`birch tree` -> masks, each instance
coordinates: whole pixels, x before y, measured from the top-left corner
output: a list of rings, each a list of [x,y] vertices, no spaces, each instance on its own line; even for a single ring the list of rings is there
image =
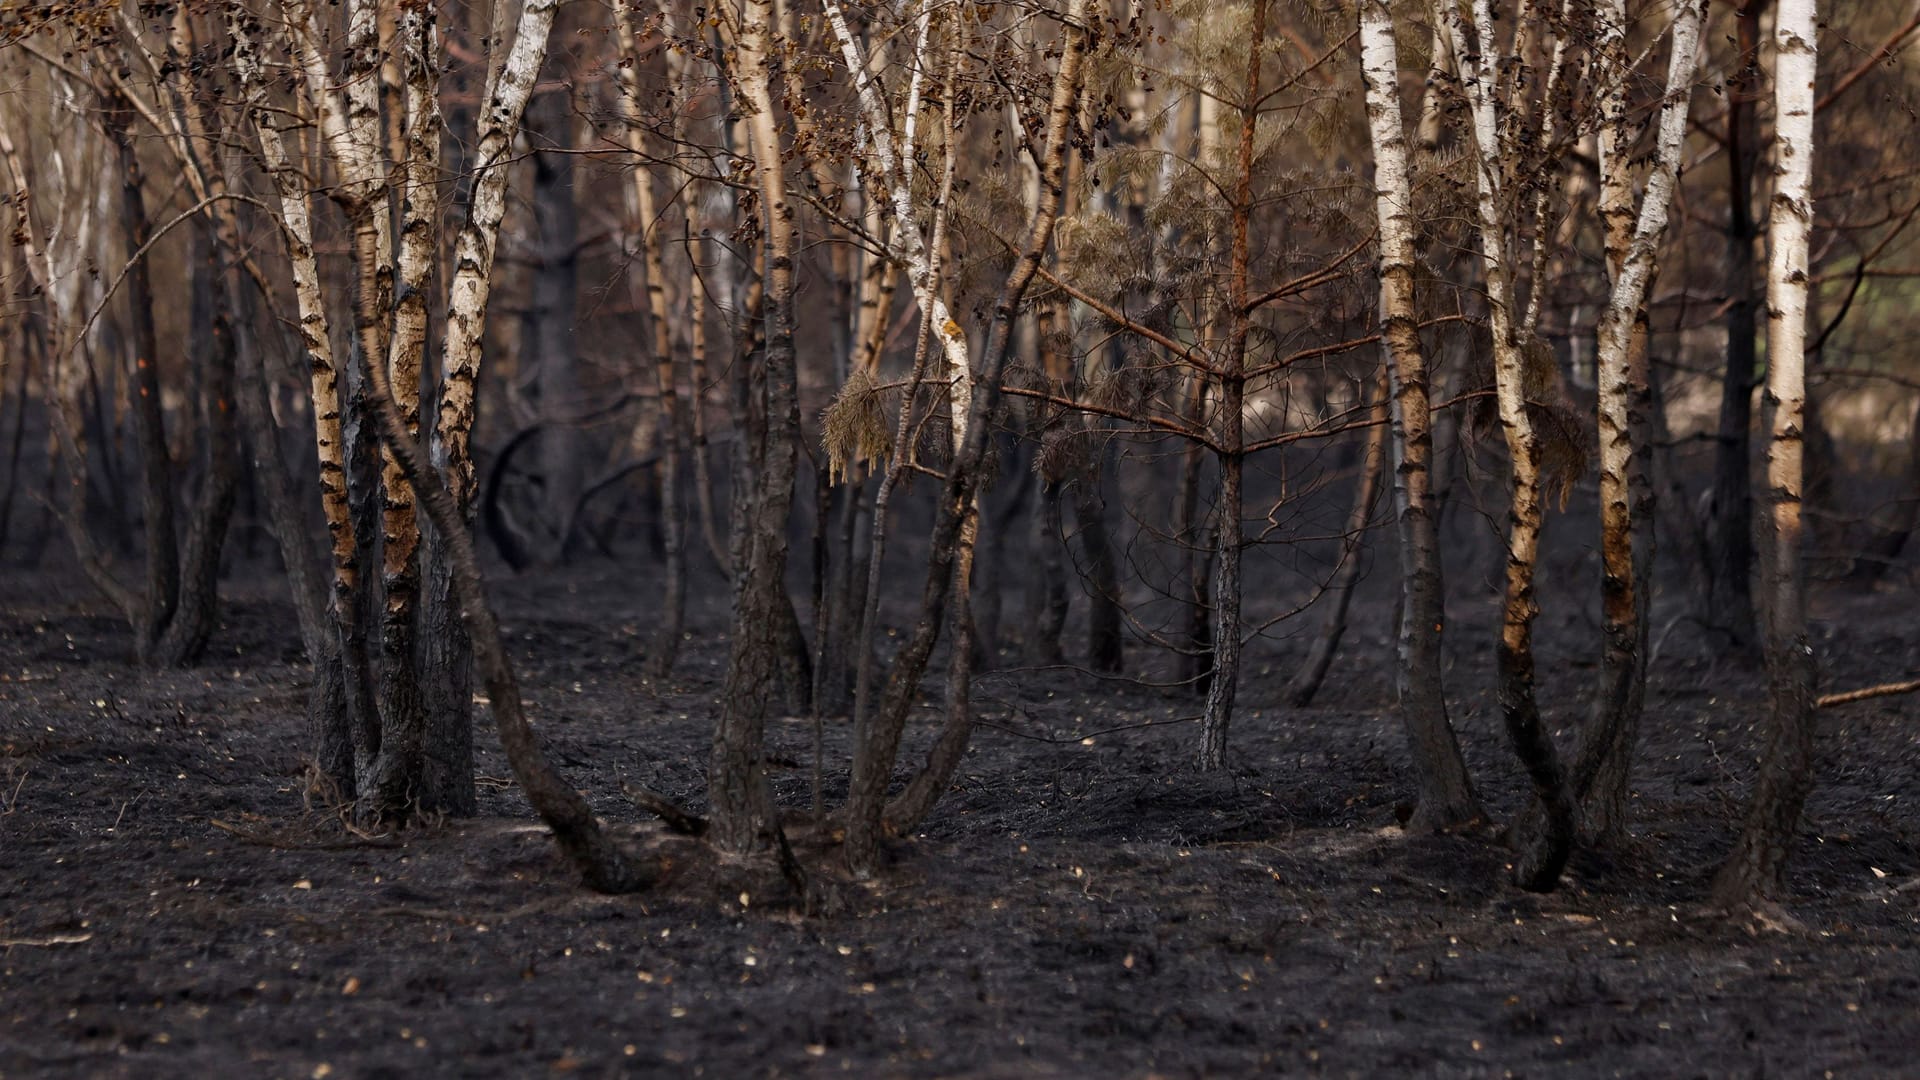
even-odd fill
[[[313,253],[314,177],[321,171],[279,127],[265,49],[275,45],[292,57],[296,106],[316,117],[322,159],[341,179],[331,190],[353,234],[355,346],[364,364],[383,365],[408,440],[420,433],[419,411],[430,293],[442,237],[437,197],[441,132],[438,80],[441,46],[430,7],[385,10],[389,0],[357,0],[346,7],[345,88],[330,67],[330,18],[308,0],[290,0],[277,27],[237,0],[228,5],[228,26],[263,159],[275,184],[312,378],[323,499],[334,540],[335,608],[351,685],[364,685],[365,632],[356,617],[359,568],[372,543],[351,524],[352,483],[345,452],[345,429],[353,401],[343,396],[329,328],[331,303]],[[472,810],[471,743],[463,647],[451,622],[452,582],[444,565],[429,575],[427,643],[414,646],[422,622],[418,532],[411,483],[391,446],[379,481],[383,561],[377,711],[362,703],[353,719],[355,777],[334,779],[363,799],[363,815],[403,821],[415,803],[458,812]],[[446,293],[447,331],[438,383],[439,416],[431,432],[432,453],[463,519],[471,516],[473,395],[484,336],[495,244],[505,207],[507,155],[546,51],[556,0],[531,0],[520,11],[511,47],[489,71],[473,154],[475,178]],[[379,26],[392,21],[401,56],[403,157],[391,166],[376,74],[386,65]]]
[[[1539,3],[1527,3],[1510,45],[1497,38],[1492,0],[1470,0],[1471,28],[1454,0],[1437,0],[1433,14],[1447,34],[1468,108],[1480,249],[1491,337],[1499,420],[1510,462],[1506,573],[1501,634],[1497,651],[1499,703],[1509,737],[1545,813],[1537,837],[1516,838],[1522,854],[1513,867],[1516,882],[1530,889],[1550,889],[1558,879],[1571,850],[1578,811],[1559,752],[1541,717],[1534,684],[1533,622],[1538,613],[1535,572],[1545,508],[1544,440],[1528,401],[1540,391],[1542,372],[1553,373],[1553,361],[1520,303],[1521,268],[1533,262],[1515,231],[1516,217],[1524,210],[1525,141],[1543,136],[1550,146],[1555,135],[1542,129],[1555,121],[1568,58],[1563,40],[1555,44],[1542,108],[1514,116],[1498,72],[1522,64],[1532,51],[1530,37],[1541,29]]]
[[[713,808],[711,839],[721,850],[738,853],[766,848],[780,827],[763,768],[764,729],[792,605],[785,584],[788,553],[787,532],[795,480],[798,425],[794,341],[794,208],[790,205],[775,97],[775,11],[771,0],[748,0],[738,8],[724,7],[722,18],[730,53],[726,66],[744,108],[759,208],[764,319],[762,345],[748,373],[747,430],[743,433],[746,468],[736,471],[752,488],[735,492],[738,508],[732,615],[733,634],[708,773],[709,798]]]
[[[665,583],[660,615],[648,650],[647,667],[654,678],[665,678],[673,669],[685,616],[685,516],[678,490],[685,436],[676,370],[680,346],[674,335],[669,305],[661,229],[665,224],[655,198],[653,170],[641,164],[628,172],[628,186],[640,244],[655,388],[659,397],[661,462],[659,467]],[[616,99],[627,145],[639,162],[648,160],[639,71],[639,39],[630,3],[616,2],[612,13],[620,61],[616,68],[618,87]]]
[[[1715,900],[1730,909],[1758,912],[1765,919],[1786,893],[1785,870],[1797,838],[1804,803],[1812,785],[1816,660],[1807,629],[1804,573],[1802,569],[1805,379],[1809,241],[1813,223],[1812,182],[1817,40],[1815,0],[1780,0],[1773,38],[1775,94],[1774,189],[1769,216],[1767,379],[1763,402],[1768,432],[1765,502],[1756,519],[1756,546],[1760,555],[1763,644],[1771,700],[1760,772],[1739,837],[1713,882]]]
[[[1599,489],[1601,522],[1603,641],[1599,696],[1574,769],[1575,794],[1587,801],[1589,822],[1597,833],[1616,839],[1623,834],[1627,779],[1644,692],[1652,531],[1644,525],[1652,513],[1649,412],[1652,407],[1646,371],[1646,297],[1679,173],[1705,4],[1684,0],[1674,9],[1665,90],[1659,109],[1653,160],[1636,211],[1631,150],[1636,138],[1629,117],[1627,88],[1632,72],[1626,41],[1628,24],[1625,0],[1608,0],[1601,11],[1598,69],[1606,87],[1599,133],[1600,202],[1611,291],[1597,331]]]
[[[1410,830],[1436,830],[1458,826],[1483,814],[1447,714],[1441,664],[1444,621],[1444,588],[1431,484],[1433,449],[1429,375],[1420,337],[1414,293],[1416,227],[1399,90],[1399,71],[1392,13],[1388,0],[1361,0],[1360,29],[1381,253],[1379,307],[1383,346],[1391,370],[1395,508],[1402,570],[1402,611],[1398,633],[1398,691],[1402,718],[1412,747],[1418,790]]]
[[[939,336],[954,378],[970,380],[971,390],[940,491],[917,622],[888,669],[885,685],[859,738],[846,809],[846,862],[855,875],[870,875],[877,869],[883,832],[904,819],[887,813],[887,794],[905,720],[947,616],[947,604],[964,583],[957,580],[961,554],[972,547],[962,539],[977,521],[975,502],[989,427],[987,422],[1001,397],[1001,377],[1014,341],[1017,315],[1051,240],[1060,205],[1073,118],[1079,101],[1081,72],[1092,32],[1089,0],[1073,0],[1060,15],[1063,39],[1043,124],[1032,149],[1043,181],[1013,262],[993,301],[986,339],[977,366],[970,361],[962,328],[955,320],[924,327],[922,331]],[[945,750],[927,764],[928,773],[950,772],[966,742],[959,736],[936,741]],[[849,33],[836,26],[849,72],[862,82],[868,69]],[[896,232],[905,234],[917,218],[910,205],[902,208],[895,199]],[[947,724],[971,730],[963,701],[958,713],[950,711]],[[879,125],[873,125],[872,136],[880,146]],[[881,115],[867,106],[870,122]],[[929,301],[926,311],[942,312]],[[908,167],[896,157],[897,170]]]

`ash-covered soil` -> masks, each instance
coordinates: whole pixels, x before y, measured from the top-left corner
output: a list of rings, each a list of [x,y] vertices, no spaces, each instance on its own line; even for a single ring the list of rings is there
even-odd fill
[[[1302,711],[1278,704],[1305,638],[1260,645],[1251,653],[1228,776],[1192,772],[1193,698],[1055,669],[985,675],[975,695],[984,719],[956,787],[875,887],[834,881],[831,852],[801,850],[841,897],[838,912],[807,917],[778,900],[690,887],[610,899],[580,889],[511,785],[484,711],[480,716],[482,816],[368,841],[346,833],[303,793],[303,665],[279,590],[236,583],[210,662],[191,672],[147,673],[128,664],[125,631],[77,581],[0,571],[0,1076],[344,1077],[577,1075],[1091,1077],[1270,1075],[1913,1075],[1920,1072],[1920,705],[1890,698],[1823,713],[1817,790],[1793,875],[1800,932],[1753,935],[1698,908],[1744,799],[1763,709],[1764,676],[1678,630],[1663,639],[1644,725],[1633,841],[1624,851],[1582,854],[1561,891],[1537,897],[1507,886],[1495,836],[1405,837],[1393,822],[1409,783],[1392,704],[1387,601],[1371,590],[1319,702]],[[614,821],[639,822],[619,783],[638,781],[698,805],[725,642],[722,586],[706,582],[678,675],[662,687],[639,675],[655,585],[631,567],[603,563],[495,583],[536,719],[565,773]],[[1920,668],[1920,631],[1909,596],[1820,594],[1815,610],[1829,684],[1881,682]],[[1449,675],[1456,719],[1489,804],[1511,815],[1522,786],[1491,706],[1491,607],[1456,597]],[[1542,620],[1542,694],[1556,724],[1576,723],[1593,680],[1594,628],[1574,617]],[[810,801],[811,725],[783,719],[770,725],[780,798],[798,810]],[[828,722],[828,796],[837,795],[848,730]]]

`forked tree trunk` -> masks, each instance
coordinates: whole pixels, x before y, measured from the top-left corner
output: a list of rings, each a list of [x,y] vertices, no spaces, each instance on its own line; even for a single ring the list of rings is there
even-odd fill
[[[1492,335],[1499,414],[1511,468],[1505,592],[1498,655],[1499,700],[1509,738],[1545,811],[1537,836],[1517,836],[1513,879],[1524,888],[1543,891],[1553,888],[1570,854],[1578,812],[1559,753],[1541,717],[1536,696],[1532,627],[1538,610],[1534,579],[1545,507],[1540,462],[1541,439],[1527,405],[1527,353],[1537,345],[1518,317],[1513,274],[1518,261],[1507,239],[1509,193],[1520,152],[1502,134],[1525,129],[1522,124],[1504,128],[1497,122],[1497,38],[1490,0],[1472,0],[1475,37],[1470,40],[1459,10],[1448,0],[1441,0],[1434,9],[1449,33],[1470,107],[1477,187],[1478,221]]]
[[[340,731],[330,723],[323,731],[316,755],[343,798],[354,798],[360,759],[377,736],[364,693],[369,663],[351,617],[359,587],[358,541],[348,493],[341,375],[334,357],[322,282],[313,246],[312,217],[305,177],[293,162],[270,107],[253,16],[236,0],[227,6],[228,31],[234,43],[234,64],[245,92],[249,117],[256,129],[266,168],[278,195],[278,216],[294,283],[299,328],[310,382],[321,503],[329,536],[331,579],[328,592],[333,635],[340,659],[345,725],[353,753],[343,762],[333,744]]]
[[[448,783],[429,780],[428,687],[448,674],[439,666],[423,669],[418,662],[421,580],[420,537],[413,492],[395,452],[389,450],[384,460],[382,662],[382,740],[364,810],[371,818],[404,821],[415,808],[448,809]],[[405,157],[403,162],[397,283],[387,361],[396,404],[410,440],[419,437],[421,380],[428,327],[427,295],[438,261],[439,236],[438,193],[442,122],[437,97],[438,47],[430,8],[408,10],[399,37],[405,57]],[[427,625],[441,641],[452,627]],[[456,794],[454,810],[470,809]]]
[[[445,538],[451,577],[503,748],[519,788],[554,835],[557,844],[591,889],[606,893],[632,893],[658,884],[667,869],[664,859],[636,857],[619,846],[593,812],[586,798],[551,767],[525,714],[519,687],[497,619],[485,597],[485,588],[468,522],[423,447],[406,434],[406,421],[395,406],[384,372],[376,362],[362,370],[370,384],[371,407],[382,438],[397,460],[438,533]]]
[[[964,435],[948,465],[929,542],[928,562],[918,621],[889,668],[885,689],[856,752],[846,811],[845,857],[850,872],[867,877],[878,869],[885,802],[902,731],[940,631],[961,555],[971,550],[971,537],[964,535],[975,517],[985,442],[990,433],[989,419],[1000,403],[1002,379],[1021,302],[1050,243],[1063,188],[1070,123],[1080,97],[1081,70],[1091,34],[1087,24],[1089,0],[1074,0],[1063,20],[1065,37],[1055,75],[1045,129],[1041,189],[1015,260],[995,300],[988,335],[979,366],[971,372],[973,388]],[[855,46],[836,5],[827,9],[866,97],[872,94]],[[957,324],[946,336],[958,337]],[[965,648],[956,662],[965,662]]]
[[[1665,97],[1660,108],[1654,160],[1636,211],[1630,166],[1632,137],[1626,86],[1630,73],[1625,0],[1611,0],[1603,6],[1599,51],[1608,88],[1599,138],[1601,201],[1611,293],[1597,332],[1603,640],[1600,679],[1593,716],[1576,759],[1573,781],[1576,796],[1588,800],[1597,836],[1616,841],[1623,835],[1626,786],[1645,688],[1645,616],[1650,588],[1650,533],[1639,521],[1651,514],[1650,481],[1646,475],[1648,440],[1645,310],[1658,246],[1665,232],[1682,153],[1703,12],[1700,2],[1685,2],[1674,12]]]
[[[1802,549],[1803,414],[1805,406],[1805,346],[1809,245],[1813,214],[1811,196],[1816,60],[1815,0],[1781,0],[1775,26],[1775,157],[1778,176],[1769,221],[1767,422],[1769,427],[1766,504],[1755,539],[1761,554],[1763,642],[1771,698],[1764,758],[1742,831],[1714,883],[1715,900],[1733,910],[1763,908],[1786,899],[1786,866],[1797,841],[1803,806],[1812,785],[1816,661],[1807,631]]]
[[[428,450],[459,512],[461,529],[471,529],[476,486],[471,444],[476,417],[475,396],[486,330],[493,269],[501,222],[504,217],[512,148],[547,51],[558,0],[528,0],[520,9],[511,47],[503,51],[506,16],[496,7],[496,31],[470,160],[474,178],[464,221],[454,244],[454,271],[447,285],[446,318],[437,412]],[[423,652],[427,676],[426,761],[423,789],[436,807],[451,813],[471,813],[477,802],[473,778],[472,691],[476,646],[466,639],[470,620],[460,620],[453,560],[456,546],[437,523],[427,563],[428,589],[423,622],[433,630]],[[408,15],[432,14],[430,5]]]

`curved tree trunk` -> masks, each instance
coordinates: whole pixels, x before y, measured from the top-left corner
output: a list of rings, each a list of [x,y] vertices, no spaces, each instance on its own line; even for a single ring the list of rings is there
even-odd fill
[[[1041,188],[1016,259],[994,302],[988,336],[978,367],[969,372],[973,389],[962,437],[949,464],[929,542],[929,553],[919,619],[890,667],[885,688],[856,754],[847,804],[846,863],[854,875],[869,876],[878,868],[885,802],[901,734],[935,644],[953,588],[957,555],[972,548],[964,532],[977,511],[975,500],[981,480],[981,463],[993,413],[1001,398],[1002,375],[1010,351],[1021,301],[1050,243],[1063,188],[1070,122],[1080,99],[1081,69],[1091,35],[1086,23],[1090,0],[1075,0],[1065,18],[1065,40],[1055,76],[1046,124]],[[830,3],[828,16],[870,103],[873,95],[842,12]],[[958,324],[933,328],[949,337],[958,337]]]
[[[334,357],[321,278],[313,246],[312,215],[304,175],[295,167],[268,103],[266,83],[249,13],[237,2],[228,6],[228,28],[235,45],[234,63],[245,90],[249,117],[256,129],[265,165],[276,189],[281,230],[291,268],[314,417],[314,433],[322,508],[329,536],[331,579],[328,592],[333,645],[339,657],[343,706],[350,749],[344,772],[333,741],[339,734],[330,722],[321,729],[316,755],[343,798],[355,798],[358,772],[377,737],[367,693],[369,665],[353,614],[360,589],[358,548],[364,534],[357,532],[349,498],[341,373]]]
[[[1352,596],[1358,581],[1365,534],[1370,525],[1384,469],[1389,421],[1388,370],[1383,364],[1369,413],[1373,426],[1369,428],[1361,468],[1344,533],[1338,567],[1328,590],[1330,605],[1322,632],[1316,639],[1304,664],[1285,692],[1288,702],[1295,707],[1308,707],[1317,694],[1345,632]]]
[[[1637,210],[1630,169],[1632,128],[1629,121],[1626,81],[1630,71],[1625,0],[1611,0],[1603,9],[1599,52],[1612,73],[1599,139],[1601,202],[1611,294],[1597,331],[1603,644],[1596,708],[1574,766],[1574,795],[1587,801],[1594,835],[1614,841],[1624,835],[1627,783],[1645,689],[1646,615],[1651,584],[1651,502],[1646,300],[1677,179],[1704,10],[1700,2],[1683,3],[1674,13],[1666,95],[1660,108],[1656,155]]]
[[[1511,181],[1518,151],[1503,140],[1496,118],[1496,34],[1489,0],[1472,0],[1475,36],[1470,42],[1459,10],[1445,1],[1434,5],[1452,40],[1472,116],[1480,245],[1487,286],[1499,414],[1511,467],[1505,591],[1497,656],[1499,699],[1509,739],[1545,812],[1538,835],[1516,837],[1515,882],[1527,889],[1545,891],[1554,887],[1571,853],[1578,809],[1557,749],[1540,715],[1536,696],[1532,627],[1538,611],[1534,580],[1544,513],[1540,439],[1527,403],[1527,354],[1535,344],[1515,302],[1513,251],[1507,241],[1508,222],[1502,207],[1504,190]]]

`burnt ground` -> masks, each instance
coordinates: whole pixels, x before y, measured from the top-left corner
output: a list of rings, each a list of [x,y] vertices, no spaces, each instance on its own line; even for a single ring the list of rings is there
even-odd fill
[[[687,887],[620,899],[583,892],[539,831],[482,723],[482,820],[424,826],[378,844],[355,840],[303,801],[301,711],[305,674],[278,590],[236,582],[212,660],[196,671],[152,674],[129,666],[123,629],[83,587],[13,569],[0,576],[0,1076],[343,1076],[488,1075],[1212,1076],[1282,1073],[1516,1075],[1885,1075],[1920,1072],[1920,706],[1891,698],[1823,714],[1819,788],[1793,875],[1799,932],[1752,934],[1698,908],[1751,776],[1764,679],[1682,628],[1663,637],[1637,775],[1635,839],[1625,851],[1582,855],[1559,893],[1535,897],[1503,883],[1503,850],[1491,836],[1406,838],[1392,823],[1407,780],[1384,639],[1389,605],[1370,593],[1321,700],[1305,711],[1277,704],[1296,638],[1253,650],[1227,778],[1192,773],[1192,698],[1064,671],[1009,671],[984,678],[976,695],[986,720],[955,789],[877,887],[841,883],[838,912],[804,917],[784,904]],[[617,793],[624,778],[697,802],[724,645],[721,587],[707,582],[679,675],[666,687],[645,683],[635,661],[654,594],[643,574],[607,562],[495,584],[537,718],[564,770],[617,822],[638,820]],[[1906,590],[1863,598],[1821,593],[1815,607],[1831,685],[1884,681],[1920,668],[1920,631]],[[1492,609],[1485,598],[1456,597],[1450,677],[1469,758],[1494,810],[1512,814],[1521,786],[1490,705]],[[1541,624],[1544,704],[1557,723],[1579,715],[1592,679],[1592,624],[1573,614]],[[787,719],[770,725],[783,801],[807,803],[810,726]],[[829,725],[829,761],[842,760],[846,725]]]

